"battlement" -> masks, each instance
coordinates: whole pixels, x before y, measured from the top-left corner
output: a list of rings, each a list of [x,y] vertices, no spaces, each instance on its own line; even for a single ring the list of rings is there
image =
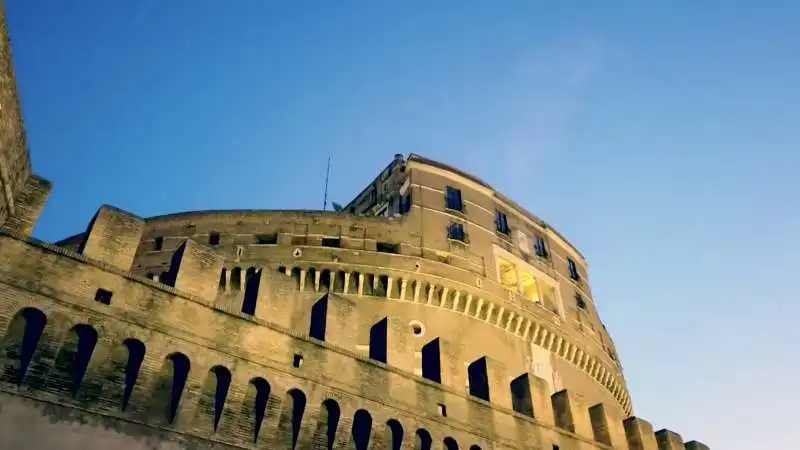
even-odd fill
[[[0,234],[0,253],[10,256],[0,263],[0,386],[1,396],[0,431],[6,437],[9,413],[28,417],[29,434],[15,432],[9,448],[24,448],[24,442],[46,444],[53,423],[81,421],[85,433],[60,448],[96,448],[98,435],[138,449],[144,440],[192,442],[206,448],[308,448],[331,445],[360,448],[535,448],[706,449],[702,443],[682,441],[681,436],[666,430],[655,432],[650,424],[636,417],[625,418],[603,404],[587,405],[582,397],[566,389],[548,395],[545,381],[528,372],[509,373],[490,358],[470,368],[470,373],[482,368],[484,376],[470,379],[471,389],[465,393],[449,384],[448,346],[455,345],[445,336],[428,336],[420,374],[407,369],[414,360],[405,347],[390,344],[412,338],[406,325],[389,316],[359,317],[365,312],[346,294],[297,289],[297,279],[273,271],[245,271],[238,282],[250,295],[220,290],[216,281],[225,262],[212,248],[187,238],[173,254],[166,279],[158,282],[129,273],[141,236],[144,222],[134,215],[111,207],[102,207],[92,221],[77,252],[33,240],[12,230]],[[368,337],[366,348],[354,352],[365,333]],[[476,380],[482,380],[487,393],[484,400]],[[366,331],[352,325],[371,322]]]
[[[373,305],[386,315],[388,307],[394,317],[414,316],[405,320],[436,320],[432,309],[452,313],[438,315],[446,323],[470,326],[473,320],[494,327],[493,333],[483,333],[479,342],[471,342],[464,328],[456,326],[436,331],[443,337],[474,349],[494,347],[494,357],[508,366],[513,358],[519,367],[524,360],[525,346],[535,345],[555,357],[584,374],[585,380],[574,379],[571,385],[597,383],[595,401],[609,401],[602,396],[613,397],[626,414],[631,414],[631,404],[618,365],[598,342],[570,326],[563,326],[562,312],[556,303],[535,303],[509,293],[507,288],[486,276],[487,264],[481,260],[475,265],[453,257],[443,262],[436,252],[423,247],[423,235],[405,221],[303,211],[213,211],[178,214],[147,220],[136,254],[134,272],[161,281],[169,280],[174,257],[187,241],[209,243],[215,234],[214,253],[225,259],[220,272],[205,280],[195,279],[192,284],[213,290],[212,282],[225,300],[243,303],[242,297],[255,298],[254,286],[248,281],[255,272],[271,274],[277,271],[293,277],[298,291],[315,293],[331,292],[357,298],[363,317],[371,317],[367,310]],[[59,244],[78,251],[87,235],[82,233]],[[476,350],[473,355],[453,354],[454,366],[486,355]],[[499,332],[507,336],[492,345],[487,343]],[[552,275],[552,267],[540,262],[539,269]],[[409,352],[418,351],[411,340],[405,343]],[[377,304],[366,299],[391,300]],[[463,374],[457,374],[452,381],[456,383]],[[354,346],[366,345],[365,338]],[[500,349],[507,349],[511,353],[501,354]],[[246,309],[257,303],[250,300]]]

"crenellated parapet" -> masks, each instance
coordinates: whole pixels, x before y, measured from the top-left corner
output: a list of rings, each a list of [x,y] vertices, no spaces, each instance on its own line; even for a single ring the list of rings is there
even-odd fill
[[[582,373],[585,378],[552,388],[574,387],[577,382],[597,385],[595,401],[615,401],[626,415],[632,413],[632,406],[619,365],[602,341],[602,332],[589,333],[566,314],[561,302],[531,302],[485,275],[489,265],[482,261],[475,272],[453,260],[442,260],[437,253],[426,250],[420,234],[408,230],[408,219],[391,219],[306,211],[217,211],[185,213],[148,219],[134,262],[133,272],[158,281],[168,280],[173,255],[187,239],[208,244],[225,260],[221,271],[202,283],[217,283],[221,304],[246,304],[243,310],[250,311],[261,303],[255,301],[259,277],[252,276],[255,272],[272,273],[276,271],[291,274],[301,292],[332,292],[351,297],[363,307],[370,304],[362,299],[384,299],[408,308],[410,314],[425,316],[433,309],[453,313],[441,319],[467,323],[466,318],[486,324],[516,341],[498,342],[495,348],[505,347],[512,353],[497,357],[501,360],[517,359],[522,365],[531,345],[563,362],[570,371]],[[58,243],[67,248],[78,248],[85,237],[81,235]],[[446,335],[442,338],[460,341],[460,337]]]
[[[89,440],[113,434],[129,448],[145,448],[146,442],[191,442],[199,448],[424,448],[536,448],[703,449],[703,444],[682,441],[679,435],[665,430],[655,433],[648,423],[600,403],[588,405],[583,397],[567,389],[549,393],[548,382],[527,371],[517,371],[490,357],[477,359],[467,367],[456,367],[449,358],[457,344],[443,336],[426,335],[418,357],[393,343],[414,340],[415,330],[392,316],[390,307],[382,315],[357,304],[366,300],[350,294],[351,287],[365,297],[368,285],[385,299],[418,304],[431,298],[397,279],[379,286],[375,278],[286,267],[282,272],[246,267],[225,268],[225,260],[212,248],[187,238],[172,255],[165,279],[157,281],[131,274],[130,269],[142,223],[135,215],[110,207],[102,207],[86,231],[80,253],[33,240],[10,230],[0,235],[0,253],[11,256],[0,262],[0,428],[9,422],[9,411],[28,415],[35,433],[11,441],[11,450],[46,441],[60,421],[79,419],[85,432],[61,444],[61,448],[94,448]],[[446,382],[460,371],[467,372],[467,391]],[[435,297],[439,309],[453,308],[457,301],[448,295]],[[488,325],[509,327],[508,323],[495,321]],[[419,362],[420,371],[408,370]]]

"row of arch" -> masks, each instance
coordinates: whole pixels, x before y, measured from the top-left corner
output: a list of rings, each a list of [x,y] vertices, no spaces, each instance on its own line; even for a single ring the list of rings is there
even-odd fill
[[[163,361],[154,379],[141,379],[147,350],[145,344],[134,338],[128,338],[112,348],[109,357],[93,370],[100,370],[97,377],[86,378],[98,341],[98,332],[89,324],[79,324],[70,328],[65,339],[46,339],[48,326],[46,314],[36,308],[24,308],[14,315],[0,344],[3,368],[0,380],[18,385],[25,384],[31,388],[53,390],[70,396],[77,402],[110,401],[123,412],[143,411],[149,421],[174,426],[185,409],[181,406],[187,401],[192,363],[186,355],[180,352],[171,353]],[[208,425],[212,434],[230,434],[247,435],[253,444],[271,438],[279,440],[293,449],[298,445],[304,421],[317,448],[332,449],[337,442],[349,442],[358,450],[367,450],[371,440],[384,439],[388,449],[399,450],[407,438],[414,439],[413,449],[432,450],[433,438],[425,428],[418,428],[409,438],[399,420],[389,418],[382,429],[374,426],[372,415],[365,409],[357,409],[350,420],[343,418],[339,402],[330,398],[324,399],[317,411],[307,411],[307,397],[301,389],[288,389],[280,400],[265,377],[250,378],[243,399],[231,398],[233,375],[224,365],[214,365],[202,379],[194,415],[190,418],[192,425]],[[135,389],[143,384],[150,389],[147,402],[132,402]],[[442,442],[445,450],[458,450],[459,445],[454,437],[445,437]],[[276,427],[273,437],[264,436],[264,425]],[[479,445],[471,445],[469,450],[480,450]]]
[[[295,266],[290,269],[280,266],[277,271],[293,278],[297,289],[303,291],[310,287],[312,291],[368,296],[374,296],[435,306],[464,314],[501,328],[523,339],[545,348],[581,369],[611,392],[626,412],[630,414],[630,400],[623,385],[618,382],[612,371],[608,369],[598,360],[557,334],[516,313],[482,298],[454,289],[432,283],[410,279],[396,279],[384,274],[378,274],[340,271],[325,269],[319,270],[313,267],[305,268]]]

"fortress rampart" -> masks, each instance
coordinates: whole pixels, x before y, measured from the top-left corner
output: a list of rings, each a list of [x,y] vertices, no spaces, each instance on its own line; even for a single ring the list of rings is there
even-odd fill
[[[134,259],[132,273],[152,279],[169,280],[169,264],[175,252],[187,238],[208,243],[211,233],[218,233],[219,240],[214,249],[225,259],[223,268],[211,278],[220,281],[218,303],[247,309],[250,302],[243,302],[254,289],[249,277],[262,271],[291,275],[299,292],[334,292],[356,302],[367,322],[352,323],[363,331],[350,349],[358,352],[369,344],[368,328],[379,314],[388,314],[405,322],[409,331],[415,323],[424,328],[413,340],[405,341],[407,358],[393,360],[392,365],[412,372],[421,370],[420,363],[412,358],[431,331],[449,348],[451,360],[444,383],[459,388],[468,385],[465,367],[480,357],[489,357],[517,371],[535,370],[536,364],[552,366],[561,379],[556,387],[552,374],[540,374],[549,379],[551,393],[561,387],[576,387],[593,401],[616,404],[620,414],[630,414],[631,407],[619,366],[608,353],[601,338],[576,328],[563,319],[555,305],[548,306],[528,301],[519,295],[510,295],[509,290],[487,275],[495,268],[476,257],[473,261],[441,260],[439,251],[422,247],[424,230],[415,229],[413,218],[391,219],[309,211],[226,211],[183,213],[146,220],[142,241]],[[84,233],[59,244],[77,250]],[[554,269],[546,264],[538,264],[541,269],[552,273]],[[477,332],[478,323],[491,325]]]
[[[3,19],[0,87],[0,180],[4,189],[0,239],[0,447],[11,450],[35,448],[86,449],[266,448],[445,449],[596,449],[667,450],[708,448],[664,429],[655,433],[651,425],[635,416],[614,342],[601,322],[588,280],[587,262],[575,247],[547,224],[473,176],[418,155],[397,156],[359,195],[334,211],[198,211],[144,219],[110,206],[101,207],[84,232],[51,245],[30,237],[50,191],[50,183],[31,172]]]
[[[449,385],[431,373],[417,374],[397,368],[392,362],[408,359],[403,345],[389,344],[411,340],[409,325],[388,315],[375,320],[347,295],[328,292],[297,288],[304,278],[263,270],[251,274],[250,286],[257,286],[252,314],[243,313],[241,303],[221,303],[219,276],[226,260],[214,249],[186,238],[172,254],[165,284],[130,273],[146,221],[114,208],[103,207],[92,222],[79,253],[6,231],[0,239],[0,251],[6,256],[1,267],[0,328],[4,334],[0,431],[13,436],[10,448],[23,448],[24,443],[51,445],[56,424],[70,424],[62,431],[79,432],[60,448],[99,448],[97,442],[123,444],[131,448],[170,448],[168,443],[207,448],[329,448],[330,442],[342,448],[569,448],[683,449],[681,437],[664,429],[655,434],[647,421],[623,416],[605,404],[588,404],[568,389],[548,394],[545,381],[529,373],[506,370],[502,362],[487,358],[479,366],[492,375],[488,382],[489,402]],[[427,342],[437,342],[440,371],[448,365],[447,340],[427,332]],[[372,322],[367,349],[353,351],[361,332],[355,324]],[[26,433],[10,429],[11,414],[25,418]],[[471,327],[477,335],[496,325],[479,321]],[[707,448],[692,441],[685,448]],[[438,307],[438,314],[455,314]]]

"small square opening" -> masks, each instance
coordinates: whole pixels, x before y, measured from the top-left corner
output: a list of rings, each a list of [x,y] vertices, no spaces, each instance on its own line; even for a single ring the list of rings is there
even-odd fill
[[[294,354],[293,359],[293,367],[297,368],[301,367],[303,363],[303,359],[302,355],[298,354]]]
[[[98,288],[95,294],[95,300],[100,303],[107,305],[109,305],[111,301],[113,294],[112,292],[101,288]]]
[[[439,414],[443,417],[447,417],[447,410],[445,405],[443,404],[438,404],[438,410]]]
[[[377,252],[389,253],[396,254],[400,254],[400,248],[399,244],[395,244],[383,242],[376,242],[376,248]]]
[[[339,238],[323,238],[322,241],[322,246],[327,247],[341,248],[341,239]]]
[[[278,236],[276,232],[271,234],[262,234],[256,236],[256,243],[259,245],[276,245],[278,242]]]
[[[209,245],[214,246],[216,246],[220,244],[220,234],[219,232],[211,231],[209,235]]]

